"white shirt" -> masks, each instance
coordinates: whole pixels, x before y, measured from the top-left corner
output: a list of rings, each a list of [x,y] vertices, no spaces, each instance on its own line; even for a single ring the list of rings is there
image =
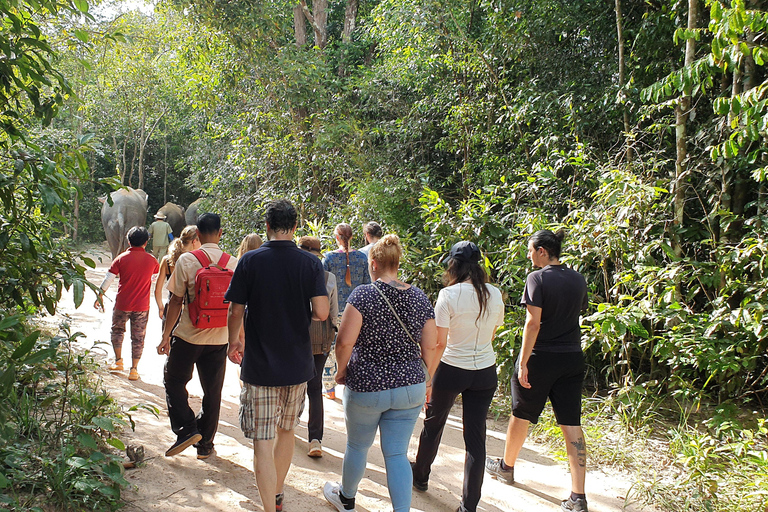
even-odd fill
[[[365,254],[368,258],[370,249],[376,244],[373,243],[369,243],[369,244],[359,249],[358,250],[364,254]]]
[[[477,370],[487,368],[495,364],[496,358],[491,342],[496,327],[504,323],[504,306],[501,292],[494,285],[486,284],[490,294],[485,313],[478,320],[479,304],[475,289],[468,281],[443,288],[440,292],[435,307],[436,323],[438,327],[448,327],[447,346],[440,361],[449,365],[468,370]]]

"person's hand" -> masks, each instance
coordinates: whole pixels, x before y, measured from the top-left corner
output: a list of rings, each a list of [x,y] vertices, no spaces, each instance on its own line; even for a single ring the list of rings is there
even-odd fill
[[[104,312],[103,296],[104,295],[101,294],[97,295],[96,301],[94,303],[94,308],[100,312]]]
[[[170,341],[170,336],[163,335],[161,343],[157,347],[157,353],[160,355],[168,355],[170,351],[171,346]]]
[[[426,395],[423,409],[425,412],[431,400],[432,390],[432,384],[427,382],[426,387]]]
[[[347,373],[346,368],[337,371],[336,375],[335,375],[334,379],[337,384],[344,385],[346,384],[346,377]]]
[[[518,370],[518,380],[522,387],[529,389],[532,388],[528,380],[528,373],[527,364],[520,363]]]
[[[158,309],[159,317],[162,320],[164,316],[164,307],[160,307],[160,305]]]
[[[239,339],[235,342],[230,341],[228,351],[228,358],[234,363],[241,366],[242,362],[244,353],[244,345]]]

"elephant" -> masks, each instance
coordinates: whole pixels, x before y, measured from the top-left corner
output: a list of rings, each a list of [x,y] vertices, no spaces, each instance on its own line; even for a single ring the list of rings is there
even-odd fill
[[[197,219],[199,215],[206,212],[200,210],[200,203],[203,199],[201,197],[190,204],[187,209],[185,215],[187,225],[194,225],[197,223]]]
[[[147,214],[148,196],[143,190],[127,187],[115,191],[110,194],[114,205],[109,205],[105,197],[98,200],[103,203],[101,215],[102,222],[113,259],[118,255],[128,249],[127,233],[133,226],[145,226]]]
[[[179,237],[183,229],[186,225],[185,216],[185,211],[182,207],[170,202],[168,202],[157,211],[166,215],[165,221],[172,227],[174,237]]]

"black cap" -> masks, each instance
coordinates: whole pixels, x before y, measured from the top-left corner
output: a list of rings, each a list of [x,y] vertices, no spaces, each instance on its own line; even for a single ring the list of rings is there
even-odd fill
[[[479,249],[476,244],[470,241],[461,241],[453,245],[448,255],[442,258],[442,263],[447,264],[451,259],[455,259],[466,262],[478,262],[481,258],[481,254]]]

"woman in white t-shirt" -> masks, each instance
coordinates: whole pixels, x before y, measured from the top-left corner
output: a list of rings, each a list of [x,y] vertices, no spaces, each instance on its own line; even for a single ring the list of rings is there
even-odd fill
[[[421,434],[416,460],[413,464],[413,487],[422,492],[427,490],[431,465],[435,459],[448,415],[458,395],[462,394],[463,424],[466,451],[462,500],[457,512],[475,512],[479,503],[484,473],[486,425],[486,416],[497,386],[496,357],[491,343],[497,328],[504,322],[504,304],[499,289],[488,283],[487,275],[479,263],[480,251],[474,243],[462,240],[453,246],[446,260],[447,267],[444,276],[445,288],[440,291],[435,309],[438,334],[436,368],[429,368],[433,376],[428,393],[426,416]]]

